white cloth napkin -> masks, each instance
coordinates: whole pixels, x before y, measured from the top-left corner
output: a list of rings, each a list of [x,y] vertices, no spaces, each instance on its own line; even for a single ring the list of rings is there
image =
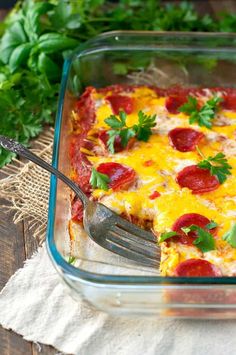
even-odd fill
[[[199,355],[203,354],[216,355],[222,354],[227,355],[234,355],[236,351],[236,321],[206,321],[151,319],[143,318],[112,317],[104,313],[92,310],[83,301],[77,302],[67,294],[65,286],[60,283],[60,279],[53,267],[44,246],[30,259],[26,261],[25,266],[14,274],[0,294],[0,324],[7,329],[11,329],[20,334],[27,340],[52,345],[60,351],[71,354],[86,355],[155,355],[189,355],[194,354]]]

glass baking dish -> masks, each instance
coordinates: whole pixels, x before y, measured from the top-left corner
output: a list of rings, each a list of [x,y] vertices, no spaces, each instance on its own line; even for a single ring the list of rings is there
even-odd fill
[[[51,180],[47,240],[47,247],[52,261],[73,296],[82,297],[95,307],[113,314],[157,315],[161,317],[200,318],[236,318],[236,277],[204,278],[185,278],[161,277],[156,270],[138,266],[101,248],[88,239],[80,230],[76,231],[77,240],[70,241],[68,230],[68,222],[70,218],[70,190],[53,176]],[[79,48],[64,65],[55,131],[53,165],[68,175],[70,168],[68,156],[68,140],[70,133],[70,117],[74,102],[87,86],[103,87],[114,84],[144,84],[166,87],[177,85],[185,87],[236,87],[236,35],[226,34],[135,32],[121,32],[104,33]],[[77,259],[75,266],[67,262],[70,255],[75,255]]]

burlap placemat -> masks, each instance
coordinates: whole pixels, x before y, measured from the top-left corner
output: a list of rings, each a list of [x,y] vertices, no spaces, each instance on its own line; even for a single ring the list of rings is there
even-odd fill
[[[7,211],[12,210],[15,212],[13,222],[17,223],[25,219],[27,219],[32,234],[38,241],[41,244],[45,238],[45,233],[47,224],[48,202],[49,191],[50,175],[48,172],[31,162],[25,161],[21,161],[17,159],[13,159],[12,163],[4,167],[1,172],[4,177],[0,181],[0,196],[11,203],[8,205],[1,206]],[[44,131],[33,144],[33,152],[51,164],[54,130],[51,128],[44,129]]]

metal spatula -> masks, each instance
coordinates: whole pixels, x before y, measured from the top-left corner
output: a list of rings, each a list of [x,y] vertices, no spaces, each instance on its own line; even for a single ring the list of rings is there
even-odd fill
[[[71,188],[80,199],[82,201],[84,209],[84,216],[83,221],[85,230],[91,239],[104,248],[123,257],[125,257],[141,264],[152,267],[158,267],[160,260],[160,250],[155,235],[150,232],[144,230],[122,218],[104,205],[90,200],[88,198],[83,192],[80,187],[58,170],[34,154],[19,143],[9,138],[0,135],[0,145],[4,148],[17,154],[33,162],[39,166],[53,174]]]

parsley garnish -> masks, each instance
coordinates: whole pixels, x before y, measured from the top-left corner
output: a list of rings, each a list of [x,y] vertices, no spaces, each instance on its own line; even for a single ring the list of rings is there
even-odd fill
[[[92,173],[90,179],[90,184],[91,184],[93,188],[97,188],[102,189],[106,191],[108,190],[108,184],[110,180],[110,177],[109,179],[108,175],[100,173],[94,168],[92,168]]]
[[[206,230],[195,225],[190,225],[192,226],[180,228],[186,234],[187,234],[192,231],[196,231],[197,235],[197,237],[193,242],[194,245],[204,253],[215,249],[215,241],[212,235],[207,231]],[[174,236],[178,236],[178,233],[174,231],[170,231],[168,232],[162,233],[160,237],[159,242],[160,243]],[[212,229],[214,228],[218,225],[213,221],[211,221],[205,228]]]
[[[182,230],[187,232],[188,233],[191,231],[196,231],[198,236],[193,242],[194,245],[204,253],[215,249],[215,241],[212,235],[204,229],[200,227],[195,225],[192,225],[186,228],[182,228]]]
[[[213,221],[209,221],[211,222],[207,224],[206,227],[209,231],[210,230],[215,228],[219,225],[215,222]]]
[[[222,100],[223,99],[217,96],[214,96],[210,99],[200,108],[198,106],[198,102],[196,98],[191,96],[188,96],[188,101],[179,108],[179,111],[185,113],[189,115],[189,123],[192,124],[196,123],[200,126],[204,126],[210,129],[212,126],[212,121],[219,107],[219,104]]]
[[[232,247],[236,248],[236,223],[235,223],[228,232],[227,232],[223,235],[222,239],[228,242]]]
[[[105,119],[104,122],[113,129],[107,132],[109,136],[107,143],[109,151],[114,154],[114,143],[116,137],[120,137],[122,146],[125,148],[132,137],[136,136],[138,140],[146,142],[149,138],[152,133],[151,128],[155,126],[156,115],[150,116],[145,114],[141,111],[138,112],[138,124],[132,125],[134,126],[128,127],[126,124],[127,115],[124,111],[120,111],[118,116],[112,115]]]
[[[170,232],[165,232],[161,234],[159,241],[159,243],[164,242],[162,241],[166,241],[165,240],[177,235],[178,234],[174,231],[168,231]]]
[[[182,227],[181,230],[186,234],[188,234],[191,230],[191,228],[189,227]]]
[[[212,221],[209,221],[211,222],[209,223],[204,227],[209,230],[216,228],[218,225],[216,222]],[[187,227],[184,227],[180,229],[186,234],[188,234],[191,230],[192,232],[191,226]]]
[[[230,171],[232,168],[228,163],[227,159],[223,153],[219,153],[214,156],[215,157],[210,156],[206,158],[197,146],[196,149],[203,159],[200,163],[197,164],[200,168],[209,170],[211,174],[217,176],[219,183],[221,184],[226,181],[227,177],[227,175],[231,175]]]
[[[156,124],[155,122],[156,118],[156,114],[152,115],[154,116],[149,115],[145,115],[143,111],[139,111],[138,114],[138,124],[134,125],[133,127],[136,133],[137,137],[138,140],[146,142],[149,138],[152,133],[151,128],[155,126]]]

